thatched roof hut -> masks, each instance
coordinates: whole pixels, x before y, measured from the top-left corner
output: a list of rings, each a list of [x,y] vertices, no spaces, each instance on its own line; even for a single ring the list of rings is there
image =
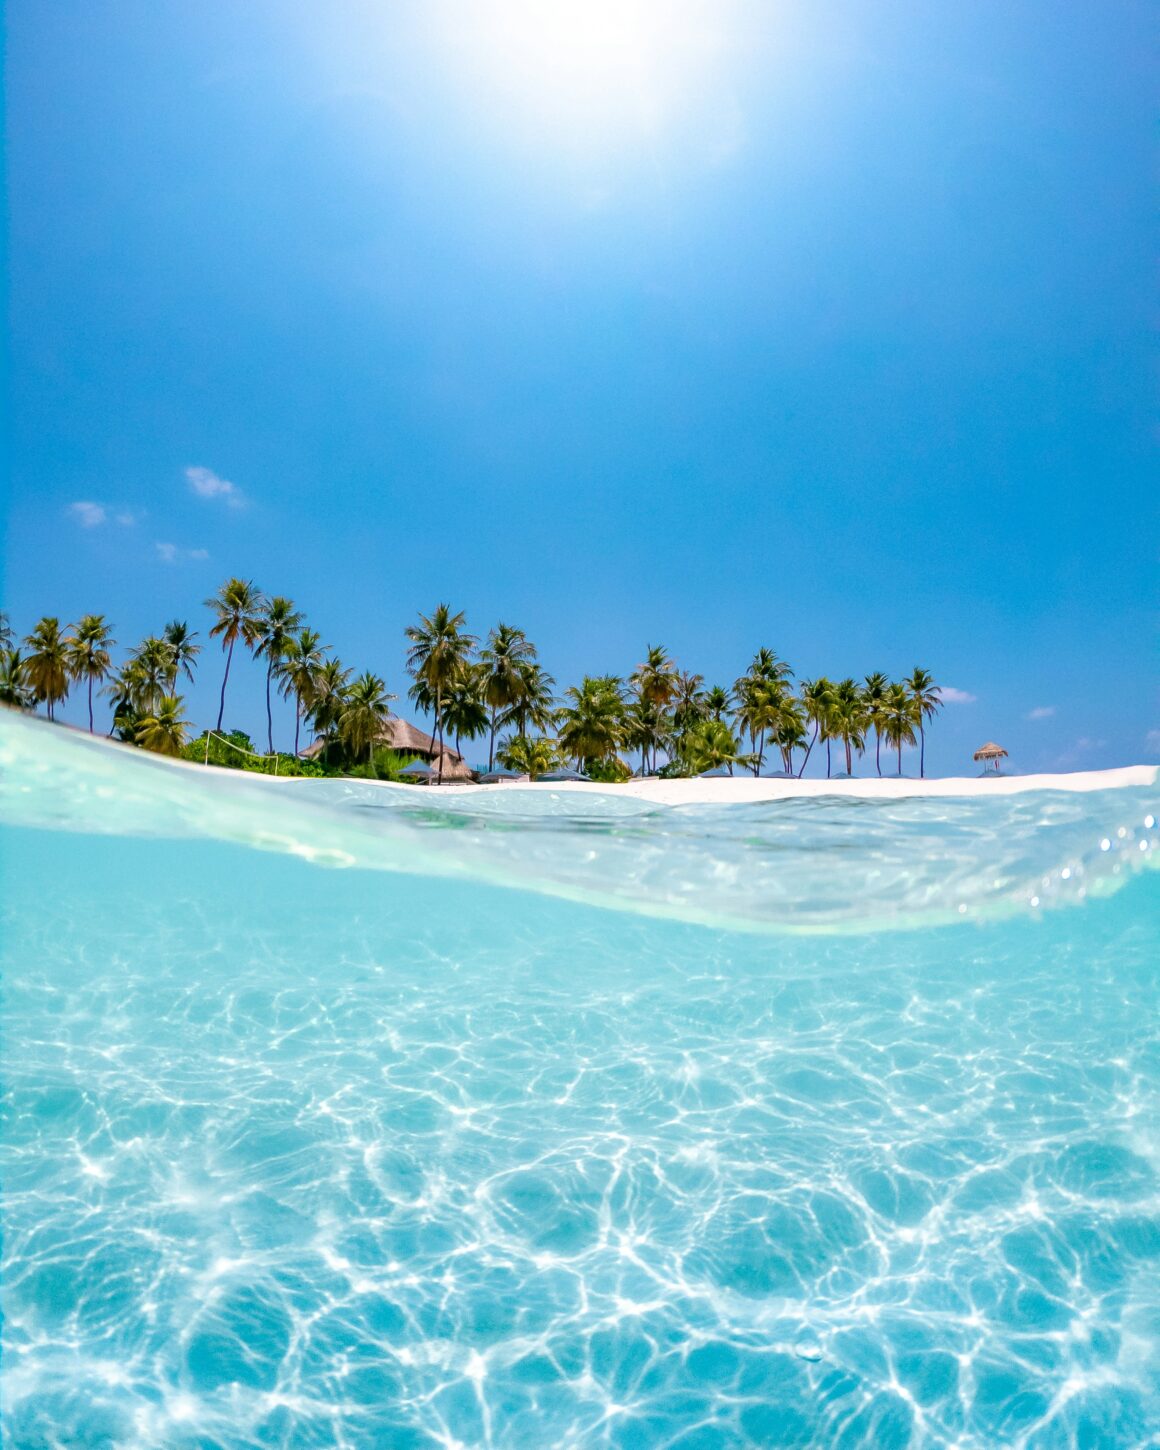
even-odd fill
[[[378,744],[404,755],[411,755],[438,766],[439,744],[429,735],[414,725],[395,716],[390,716],[384,722],[378,737]],[[445,745],[443,752],[443,778],[470,778],[470,773],[461,755]],[[324,743],[320,738],[301,752],[303,758],[313,759],[322,751]],[[461,769],[467,774],[463,777],[457,773]]]
[[[1008,751],[994,742],[987,742],[974,753],[973,760],[984,762],[984,773],[993,773],[998,774],[998,760],[1008,757]]]

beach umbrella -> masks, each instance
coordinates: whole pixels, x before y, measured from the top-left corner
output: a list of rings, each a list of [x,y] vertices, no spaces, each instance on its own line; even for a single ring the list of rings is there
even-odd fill
[[[429,781],[436,773],[432,766],[423,760],[417,760],[398,771],[400,776],[418,780]]]
[[[727,766],[723,765],[705,770],[699,773],[697,778],[706,779],[729,778],[731,774]]]
[[[984,774],[999,774],[998,763],[1000,759],[1008,757],[1008,753],[1005,749],[993,742],[987,742],[974,753],[973,759],[977,762],[984,762]]]
[[[537,778],[541,781],[548,782],[580,781],[584,781],[588,778],[576,771],[566,769],[562,769],[544,773]]]
[[[500,768],[478,775],[478,783],[497,783],[515,781],[522,778],[514,771]]]

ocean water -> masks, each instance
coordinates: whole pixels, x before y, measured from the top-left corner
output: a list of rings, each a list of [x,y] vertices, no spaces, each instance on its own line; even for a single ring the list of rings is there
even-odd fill
[[[819,800],[679,809],[563,792],[429,793],[196,773],[0,712],[1,1017],[3,1072],[0,1424],[11,1447],[683,1447],[780,1446],[1130,1447],[1160,1444],[1160,880],[1156,784],[1072,794],[1045,790],[993,799]]]

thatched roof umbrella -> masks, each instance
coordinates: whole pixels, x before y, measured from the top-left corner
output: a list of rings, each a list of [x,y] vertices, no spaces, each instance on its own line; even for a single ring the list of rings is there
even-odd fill
[[[993,742],[987,742],[974,753],[973,760],[984,762],[984,773],[993,773],[998,774],[998,763],[1000,759],[1008,757],[1008,753],[1004,748]]]

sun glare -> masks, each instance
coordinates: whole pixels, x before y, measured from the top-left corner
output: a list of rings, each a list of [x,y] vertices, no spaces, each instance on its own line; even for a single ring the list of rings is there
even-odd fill
[[[449,2],[439,12],[445,47],[467,79],[483,91],[491,114],[504,114],[528,127],[573,133],[579,139],[614,129],[624,136],[653,134],[676,112],[696,81],[703,75],[720,45],[712,16],[722,12],[696,0],[573,0],[499,0],[484,5]]]

